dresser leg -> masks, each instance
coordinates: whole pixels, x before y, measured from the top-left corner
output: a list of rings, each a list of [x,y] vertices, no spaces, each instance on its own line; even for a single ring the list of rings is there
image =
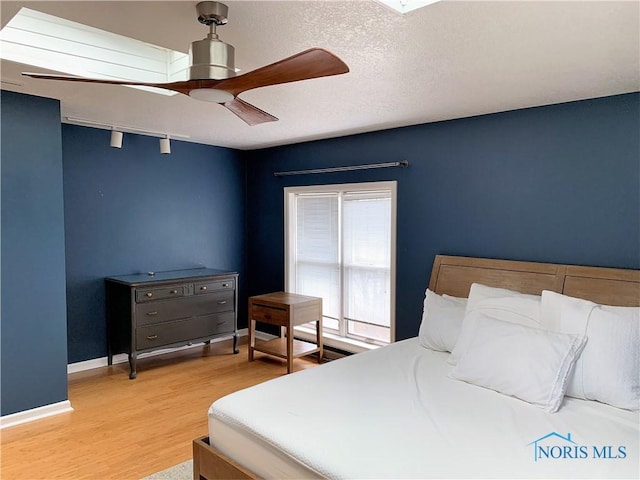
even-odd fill
[[[134,380],[137,376],[136,365],[137,354],[133,353],[132,353],[128,355],[128,356],[130,367],[130,371],[129,378]]]
[[[233,338],[233,352],[234,354],[238,354],[239,353],[238,344],[238,334],[239,333],[235,332]]]

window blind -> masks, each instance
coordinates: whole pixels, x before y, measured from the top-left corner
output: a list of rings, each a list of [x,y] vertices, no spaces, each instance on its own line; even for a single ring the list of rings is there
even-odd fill
[[[323,298],[323,315],[337,320],[340,316],[340,283],[339,230],[338,193],[334,194],[306,195],[297,195],[296,200],[295,272],[296,292],[304,295],[319,296]]]
[[[346,193],[343,197],[343,226],[344,304],[344,316],[348,320],[389,327],[390,325],[389,310],[391,220],[391,193],[386,191],[371,193]]]

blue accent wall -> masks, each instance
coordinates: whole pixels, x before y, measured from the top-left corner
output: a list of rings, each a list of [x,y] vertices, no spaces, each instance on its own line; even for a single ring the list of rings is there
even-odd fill
[[[396,329],[398,340],[418,334],[423,296],[436,253],[640,269],[640,94],[636,93],[415,126],[247,152],[172,140],[172,155],[160,155],[157,138],[125,134],[123,149],[109,148],[109,131],[61,124],[58,101],[8,92],[1,92],[2,254],[1,384],[2,416],[67,399],[66,364],[106,356],[106,329],[103,280],[105,276],[206,266],[240,272],[239,328],[246,327],[246,296],[284,288],[283,190],[284,186],[398,180],[397,283]],[[410,167],[276,178],[273,172],[392,161],[409,160]]]
[[[389,130],[248,152],[247,213],[249,296],[284,288],[283,186],[398,180],[396,323],[397,340],[417,335],[422,309],[422,302],[435,254],[445,254],[640,269],[640,95],[636,93]],[[273,172],[393,161],[409,160],[409,167],[274,178]]]
[[[125,133],[122,149],[110,148],[110,131],[63,124],[64,192],[66,227],[66,249],[69,363],[107,356],[104,279],[108,276],[136,273],[206,267],[238,271],[240,275],[240,292],[243,293],[245,246],[245,179],[244,162],[236,150],[172,140],[170,155],[160,154],[158,138]],[[244,307],[246,295],[241,297],[240,305]],[[239,322],[246,324],[245,316],[239,316]]]
[[[0,329],[1,362],[1,416],[67,400],[67,349],[66,326],[64,221],[62,180],[62,157],[59,101],[3,91],[0,95],[1,125],[0,141],[1,147],[1,319]]]

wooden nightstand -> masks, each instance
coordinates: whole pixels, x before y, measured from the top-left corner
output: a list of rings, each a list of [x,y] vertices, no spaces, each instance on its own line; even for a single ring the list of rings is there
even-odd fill
[[[249,309],[249,322],[248,335],[249,339],[248,360],[253,362],[255,350],[287,360],[287,373],[291,373],[294,358],[318,352],[318,364],[322,359],[323,354],[322,331],[322,298],[283,292],[278,292],[250,297],[248,305]],[[256,343],[255,338],[256,321],[279,326],[287,336],[268,341]],[[294,339],[293,326],[316,321],[316,344]]]

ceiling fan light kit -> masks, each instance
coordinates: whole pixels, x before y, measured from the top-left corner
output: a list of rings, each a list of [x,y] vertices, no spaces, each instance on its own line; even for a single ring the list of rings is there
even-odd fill
[[[251,126],[279,120],[278,118],[238,98],[239,94],[252,89],[347,73],[350,69],[340,58],[321,48],[312,48],[271,64],[240,75],[236,75],[234,59],[234,47],[221,41],[215,31],[216,27],[228,23],[228,7],[222,3],[211,1],[204,1],[196,5],[199,22],[209,26],[210,31],[205,39],[192,42],[190,51],[191,65],[189,69],[190,80],[167,83],[154,83],[119,80],[107,80],[58,75],[31,73],[23,73],[23,75],[41,79],[75,81],[81,82],[161,88],[184,94],[198,100],[217,103],[221,105]]]
[[[197,100],[216,103],[224,103],[232,101],[235,97],[230,93],[223,90],[209,88],[197,88],[199,89],[194,89],[189,92],[189,96]]]

